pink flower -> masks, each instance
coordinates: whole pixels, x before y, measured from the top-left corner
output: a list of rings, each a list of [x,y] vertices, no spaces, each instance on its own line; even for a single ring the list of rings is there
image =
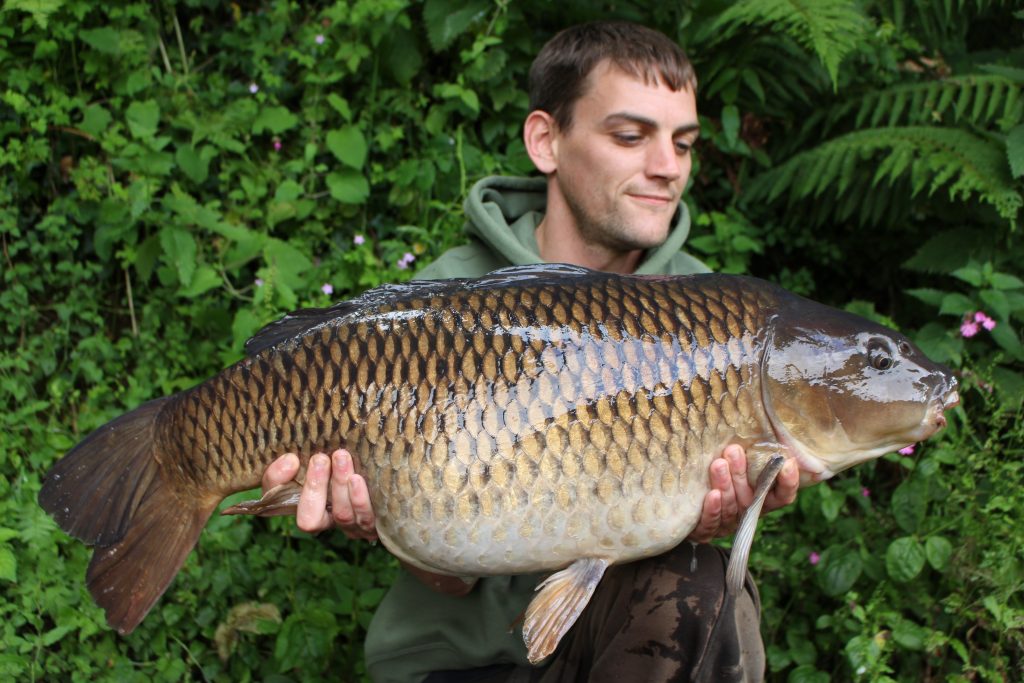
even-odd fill
[[[979,311],[974,314],[974,322],[978,323],[987,330],[990,331],[996,326],[996,322],[983,312]]]
[[[252,82],[249,86],[249,92],[252,94],[256,94],[259,90],[259,86],[254,82]]]
[[[329,283],[322,284],[321,290],[325,295],[329,295],[333,294],[334,290],[333,286]]]
[[[324,44],[325,40],[325,36],[322,34],[317,34],[315,38],[315,40],[316,44],[320,45]]]
[[[366,242],[364,236],[360,235],[356,235],[353,239],[354,244],[358,246],[358,245],[362,245]]]
[[[282,144],[279,138],[275,137],[273,140],[273,150],[279,152],[282,148]]]
[[[963,337],[968,338],[975,336],[979,331],[979,326],[976,322],[970,321],[964,321],[960,327],[960,332]]]
[[[870,497],[871,491],[870,493],[870,489],[866,487],[862,487],[861,491],[861,495],[866,498]]]
[[[816,565],[820,562],[821,556],[816,552],[811,552],[808,557],[808,559],[811,565]]]
[[[396,264],[399,269],[404,270],[408,268],[416,259],[415,255],[407,251],[402,257]]]
[[[399,270],[403,270],[408,269],[409,265],[404,259],[401,259],[396,262],[396,265]]]
[[[904,455],[912,455],[915,450],[915,446],[916,445],[912,444],[899,450],[898,453]]]
[[[260,278],[256,278],[254,281],[255,286],[257,287],[261,287],[264,285],[264,281]]]

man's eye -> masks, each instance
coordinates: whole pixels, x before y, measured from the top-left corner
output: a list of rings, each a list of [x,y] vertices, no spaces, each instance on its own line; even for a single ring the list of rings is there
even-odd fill
[[[615,140],[623,144],[636,144],[642,139],[639,134],[631,133],[614,133],[613,136]]]
[[[688,142],[684,141],[677,141],[676,146],[677,152],[681,154],[686,154],[690,152],[693,146]]]

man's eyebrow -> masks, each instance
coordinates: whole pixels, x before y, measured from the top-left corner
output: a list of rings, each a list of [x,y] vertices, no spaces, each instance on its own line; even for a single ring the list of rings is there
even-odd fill
[[[658,128],[658,123],[652,119],[636,114],[628,112],[616,112],[605,117],[604,122],[607,126],[622,122],[626,122],[635,123],[642,126],[650,128]],[[673,132],[673,136],[691,133],[695,133],[699,134],[700,130],[699,124],[695,122],[677,127]]]

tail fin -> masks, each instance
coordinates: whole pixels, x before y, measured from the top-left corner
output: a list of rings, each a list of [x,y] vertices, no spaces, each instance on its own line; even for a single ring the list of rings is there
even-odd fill
[[[164,479],[155,455],[157,419],[169,397],[149,402],[97,429],[67,454],[50,471],[39,495],[39,505],[54,517],[64,531],[96,548],[87,573],[87,585],[94,599],[105,610],[108,624],[124,635],[132,631],[162,595],[196,543],[200,533],[219,500],[202,497],[202,492],[180,492]]]

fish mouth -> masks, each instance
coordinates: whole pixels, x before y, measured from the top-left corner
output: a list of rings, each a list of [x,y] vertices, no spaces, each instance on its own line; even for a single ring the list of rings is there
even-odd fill
[[[928,432],[923,438],[927,438],[938,431],[946,427],[948,423],[945,412],[954,408],[960,404],[960,399],[955,378],[953,378],[948,386],[936,392],[936,396],[930,401],[931,406],[922,422],[922,428]]]

